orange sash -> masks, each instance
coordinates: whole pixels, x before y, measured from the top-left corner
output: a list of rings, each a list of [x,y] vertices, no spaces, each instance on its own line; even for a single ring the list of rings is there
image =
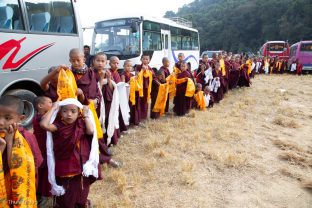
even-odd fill
[[[90,102],[88,106],[89,106],[90,111],[92,112],[95,123],[95,126],[97,134],[98,139],[102,139],[103,137],[103,130],[102,130],[100,122],[96,112],[96,110],[93,102]]]
[[[140,96],[141,97],[145,96],[143,94],[143,77],[145,78],[149,78],[149,82],[147,98],[147,102],[150,102],[150,96],[152,85],[153,75],[151,71],[149,70],[141,70],[138,75],[138,85],[141,87],[138,87]]]
[[[197,101],[197,105],[201,110],[205,111],[206,108],[204,107],[206,107],[204,97],[203,91],[198,91],[194,96],[196,103]]]
[[[74,75],[73,74],[71,70],[67,69],[61,69],[58,76],[57,90],[58,98],[59,101],[63,100],[67,98],[77,98],[76,91],[77,93],[77,86]]]
[[[172,99],[176,94],[176,81],[177,79],[174,73],[173,73],[169,75],[166,79],[168,85],[169,99]]]
[[[220,61],[220,66],[222,74],[222,76],[225,76],[226,74],[225,65],[223,57],[222,59],[220,59],[219,63]]]
[[[25,138],[21,135],[19,131],[17,130],[14,136],[12,148],[12,160],[10,165],[11,167],[10,171],[4,176],[3,170],[2,161],[1,162],[0,167],[0,181],[1,185],[0,198],[0,203],[1,207],[9,207],[8,204],[9,200],[11,202],[14,208],[37,207],[36,195],[35,178],[35,169],[34,158],[31,150]],[[8,195],[6,197],[2,194],[6,193]],[[5,186],[3,186],[3,182],[5,182]],[[3,159],[1,154],[1,160]]]
[[[159,112],[161,117],[164,114],[167,100],[168,96],[169,89],[169,85],[166,83],[164,84],[160,84],[155,104],[153,110],[153,112]]]
[[[193,81],[189,78],[187,80],[187,86],[185,94],[186,97],[193,97],[195,92],[195,85]]]

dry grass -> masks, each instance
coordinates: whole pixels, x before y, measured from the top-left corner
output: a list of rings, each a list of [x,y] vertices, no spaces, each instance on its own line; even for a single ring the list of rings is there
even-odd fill
[[[123,167],[117,170],[103,166],[102,171],[104,180],[96,182],[91,188],[89,196],[95,207],[151,207],[155,208],[162,207],[166,208],[177,207],[228,207],[232,208],[241,207],[304,207],[311,202],[311,195],[301,187],[311,188],[312,169],[311,163],[312,153],[311,123],[312,113],[310,98],[312,94],[311,76],[300,77],[287,75],[271,76],[257,76],[251,88],[236,89],[230,92],[221,103],[204,112],[198,111],[191,111],[186,117],[177,117],[171,114],[156,120],[146,120],[143,127],[134,127],[135,130],[124,136],[113,150],[115,159],[123,162]],[[298,94],[296,86],[300,85],[304,94]],[[286,89],[282,93],[279,89]]]

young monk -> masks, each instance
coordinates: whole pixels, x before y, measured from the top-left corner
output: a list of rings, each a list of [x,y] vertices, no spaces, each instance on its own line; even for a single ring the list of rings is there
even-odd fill
[[[40,96],[36,98],[34,102],[34,106],[37,112],[33,120],[33,132],[36,138],[43,158],[43,162],[38,171],[39,185],[38,183],[37,193],[40,198],[38,200],[38,206],[43,207],[48,206],[48,204],[51,199],[51,192],[50,194],[51,187],[48,180],[47,156],[46,145],[46,138],[47,134],[45,130],[40,127],[40,122],[44,114],[48,112],[52,107],[52,100],[48,97],[44,96]]]
[[[101,97],[100,90],[98,87],[98,77],[94,71],[85,64],[85,59],[83,51],[77,48],[75,48],[70,50],[69,56],[69,60],[71,64],[71,70],[74,74],[78,89],[79,89],[83,92],[84,98],[85,99],[78,98],[81,103],[86,104],[93,102],[94,106],[96,109],[97,115],[100,116],[100,110],[99,105],[100,107]]]
[[[5,95],[0,98],[0,147],[2,164],[0,167],[0,181],[1,185],[0,190],[0,207],[37,207],[36,192],[36,173],[43,160],[41,153],[34,135],[20,127],[20,123],[24,118],[23,112],[24,108],[24,103],[17,97],[10,95]]]
[[[167,78],[170,74],[170,69],[169,71],[170,64],[170,60],[166,57],[165,56],[162,60],[162,64],[163,64],[159,70],[164,74],[165,78]],[[165,112],[168,112],[169,110],[169,94],[168,97],[166,105]]]
[[[110,74],[106,76],[106,72],[108,74],[109,72],[105,70],[106,60],[107,62],[107,57],[104,53],[100,52],[101,53],[98,53],[94,56],[92,64],[95,72],[97,73],[99,78],[100,88],[102,88],[102,86],[107,85],[110,79]],[[104,135],[104,138],[99,140],[100,158],[100,164],[107,163],[113,167],[119,167],[120,164],[116,161],[111,158],[111,153],[108,149],[107,142],[107,131]],[[110,105],[109,99],[111,99],[110,94],[101,94],[104,96],[102,100],[105,100],[104,105],[104,112],[100,112],[103,114],[105,113],[105,129],[107,129],[108,123],[109,111]],[[117,137],[117,138],[113,138],[113,140],[118,140],[118,137],[117,133],[116,131],[113,137]]]
[[[182,62],[180,66],[181,68],[181,73],[178,74],[177,79],[178,79],[182,82],[181,83],[177,83],[176,88],[176,95],[174,99],[174,111],[178,116],[182,116],[189,112],[189,110],[191,106],[191,99],[193,98],[189,97],[185,96],[185,95],[187,88],[187,84],[188,78],[191,78],[191,76],[187,70],[187,64],[184,62]]]
[[[204,96],[205,104],[206,108],[210,108],[213,107],[214,103],[214,99],[211,92],[210,91],[209,85],[208,87],[207,85],[204,89]]]
[[[149,102],[152,84],[152,81],[154,77],[154,72],[149,65],[150,60],[150,56],[147,54],[143,54],[141,57],[141,65],[137,65],[136,68],[137,73],[138,71],[138,78],[142,83],[143,93],[143,97],[140,97],[141,119],[142,120],[147,119],[148,111],[148,104]]]
[[[140,104],[139,99],[140,97],[139,92],[134,86],[134,89],[130,89],[130,91],[132,90],[136,91],[134,93],[135,98],[134,100],[134,104],[129,98],[130,114],[130,123],[131,123],[135,125],[139,125],[141,116],[140,115]],[[121,76],[122,81],[127,83],[129,84],[133,84],[131,83],[130,82],[131,78],[134,80],[131,80],[135,83],[133,83],[136,87],[136,82],[137,78],[138,77],[133,74],[133,65],[131,61],[130,60],[126,60],[124,63],[124,71],[122,75]]]
[[[219,62],[216,62],[215,64],[215,68],[213,69],[212,74],[215,80],[218,80],[220,82],[220,86],[216,88],[218,89],[216,90],[214,90],[213,93],[214,99],[216,103],[217,101],[217,103],[221,101],[224,97],[224,87],[223,78],[220,65]]]
[[[88,114],[89,110],[88,106],[83,106],[80,102],[75,99],[69,98],[59,103],[55,103],[51,110],[48,111],[42,119],[40,123],[41,127],[52,133],[55,167],[55,172],[49,174],[55,174],[56,178],[56,183],[64,188],[65,193],[60,193],[56,198],[57,207],[86,207],[91,204],[87,199],[90,187],[90,186],[96,179],[92,176],[86,177],[81,174],[84,172],[83,165],[88,161],[91,149],[92,136],[95,130],[91,123],[91,119]],[[58,111],[58,115],[52,124],[49,123],[55,111]]]
[[[153,110],[155,105],[159,90],[159,86],[162,84],[166,83],[166,81],[165,76],[163,72],[159,70],[159,71],[156,72],[156,76],[152,83],[151,98],[151,105],[150,118],[155,119],[159,118],[160,116],[160,112],[154,112]]]
[[[247,66],[246,61],[247,60],[243,59],[242,64],[240,67],[240,74],[238,82],[238,86],[241,87],[250,87],[250,79],[248,73],[248,64]]]
[[[178,56],[178,62],[176,62],[174,68],[174,72],[177,74],[181,73],[181,65],[184,61],[185,55],[184,57],[184,53],[179,53]]]
[[[116,56],[112,56],[110,59],[109,63],[110,67],[109,72],[110,70],[111,76],[111,80],[113,80],[117,85],[120,82],[122,82],[122,80],[119,73],[118,74],[119,62],[119,58]],[[119,130],[120,132],[127,131],[128,127],[126,126],[125,121],[124,121],[121,113],[121,109],[119,107]]]
[[[205,103],[204,96],[202,89],[202,85],[199,83],[198,83],[194,86],[196,86],[196,91],[194,96],[195,104],[195,108],[199,109],[204,111],[206,107]]]

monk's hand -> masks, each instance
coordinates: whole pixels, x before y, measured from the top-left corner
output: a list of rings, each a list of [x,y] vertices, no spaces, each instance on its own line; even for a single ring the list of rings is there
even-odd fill
[[[83,106],[82,115],[84,117],[88,117],[89,107],[86,105]]]
[[[149,68],[145,65],[143,65],[142,68],[143,70],[147,70]]]
[[[58,71],[58,72],[62,69],[66,70],[69,69],[65,64],[60,65],[57,69]]]
[[[13,144],[13,140],[15,132],[17,131],[18,127],[21,124],[19,123],[12,123],[12,125],[11,123],[7,129],[6,130],[6,134],[5,132],[6,137],[5,140],[7,143],[8,144]]]
[[[93,103],[95,108],[99,107],[98,106],[98,101],[95,99],[89,99],[88,102],[91,103],[92,102]]]
[[[0,152],[3,153],[3,152],[6,147],[6,142],[1,136],[0,139]]]
[[[59,109],[59,102],[57,101],[58,102],[54,102],[52,105],[52,110],[54,111],[58,111]]]

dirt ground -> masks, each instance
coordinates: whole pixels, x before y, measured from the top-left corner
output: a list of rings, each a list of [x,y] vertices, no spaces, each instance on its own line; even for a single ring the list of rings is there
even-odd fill
[[[261,75],[253,79],[252,87],[232,90],[225,97],[221,102],[205,112],[193,111],[186,117],[177,117],[171,114],[155,121],[151,120],[144,122],[144,127],[132,127],[116,147],[112,148],[115,159],[123,162],[123,167],[119,169],[109,168],[103,165],[102,172],[105,178],[92,185],[89,197],[95,207],[125,207],[168,208],[175,207],[186,208],[201,207],[214,208],[231,207],[235,208],[246,207],[254,208],[259,207],[269,208],[273,207],[312,208],[312,76],[270,75]]]

